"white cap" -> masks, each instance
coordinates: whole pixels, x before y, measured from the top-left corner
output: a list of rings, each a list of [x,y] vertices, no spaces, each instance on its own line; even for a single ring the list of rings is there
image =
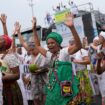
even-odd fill
[[[105,40],[105,32],[103,31],[101,31],[99,35],[103,37]]]

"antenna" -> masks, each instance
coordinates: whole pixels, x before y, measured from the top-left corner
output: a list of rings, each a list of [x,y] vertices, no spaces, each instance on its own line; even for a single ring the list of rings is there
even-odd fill
[[[88,3],[90,7],[90,11],[93,11],[93,4],[90,2]]]
[[[34,5],[33,0],[28,0],[29,2],[29,6],[31,7],[32,17],[34,17],[34,7],[33,9]]]

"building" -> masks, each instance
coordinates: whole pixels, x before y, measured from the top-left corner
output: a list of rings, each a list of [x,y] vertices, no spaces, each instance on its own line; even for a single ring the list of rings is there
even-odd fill
[[[93,10],[92,5],[91,3],[87,3],[86,5],[88,4],[90,6],[90,10],[81,10],[80,8],[79,12],[79,16],[77,17],[75,17],[74,21],[75,21],[74,23],[78,33],[81,39],[82,42],[82,38],[86,36],[88,40],[89,44],[90,43],[92,42],[94,37],[98,35],[99,29],[96,27],[98,27],[97,24],[99,21],[100,23],[98,15],[100,14],[97,11]],[[37,31],[39,36],[40,42],[41,40],[42,45],[45,45],[46,42],[45,41],[48,34],[53,31],[56,31],[61,34],[64,40],[63,44],[65,45],[69,43],[70,36],[71,38],[72,36],[72,35],[69,29],[65,26],[62,23],[58,25],[53,23],[54,24],[51,24],[48,28],[39,26],[37,26]],[[28,29],[24,30],[21,32],[24,38],[27,42],[32,41],[33,38],[31,37],[33,36],[32,29]],[[104,21],[103,22],[104,24],[105,22],[103,18],[105,16],[104,14],[103,17],[101,16],[102,19],[100,19]],[[19,41],[17,37],[17,44],[19,44]],[[85,5],[84,3],[83,7]],[[102,23],[102,21],[100,22]]]

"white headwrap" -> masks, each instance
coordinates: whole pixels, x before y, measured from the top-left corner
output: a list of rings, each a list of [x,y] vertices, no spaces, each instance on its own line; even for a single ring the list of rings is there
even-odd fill
[[[99,37],[97,36],[92,40],[99,40]]]
[[[103,37],[105,40],[105,32],[103,31],[101,31],[99,35]]]

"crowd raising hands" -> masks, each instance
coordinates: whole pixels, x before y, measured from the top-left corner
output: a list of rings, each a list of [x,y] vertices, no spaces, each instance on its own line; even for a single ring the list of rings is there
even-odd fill
[[[0,40],[0,105],[79,105],[83,104],[90,105],[95,100],[95,96],[101,94],[102,98],[102,105],[105,105],[104,101],[105,101],[105,73],[105,32],[101,32],[98,36],[94,38],[92,43],[88,44],[83,37],[83,44],[81,41],[77,31],[76,31],[72,14],[67,14],[64,24],[68,27],[72,34],[72,40],[70,37],[67,47],[62,46],[62,42],[65,41],[62,37],[58,32],[52,32],[48,34],[46,38],[46,42],[47,48],[45,48],[41,45],[41,41],[39,39],[38,34],[36,30],[37,26],[37,20],[35,16],[30,22],[32,23],[32,40],[27,42],[26,41],[21,33],[21,25],[18,21],[14,23],[14,29],[12,35],[12,39],[9,37],[7,27],[7,17],[5,14],[1,14],[0,19],[3,29],[3,36],[1,33]],[[21,46],[16,46],[16,36],[17,34]],[[69,90],[65,91],[65,86],[68,90],[67,83],[69,83]],[[29,69],[33,66],[33,72]],[[37,67],[36,72],[34,67]],[[70,94],[71,92],[72,90],[72,94]],[[87,39],[89,38],[84,37]]]

